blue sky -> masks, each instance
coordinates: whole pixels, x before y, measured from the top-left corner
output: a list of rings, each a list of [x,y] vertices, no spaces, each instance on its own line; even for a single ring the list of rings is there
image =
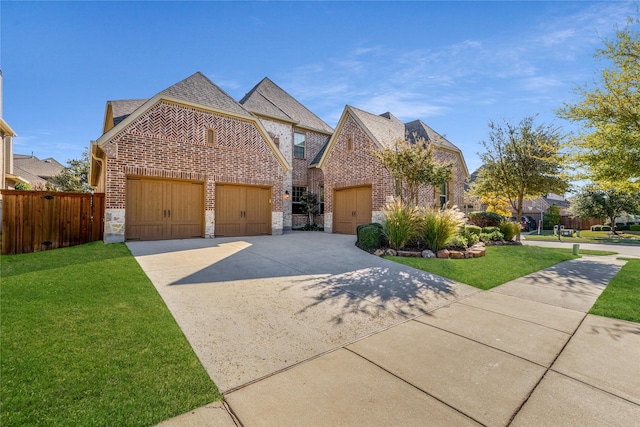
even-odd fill
[[[612,38],[616,25],[623,27],[628,16],[637,16],[634,2],[191,2],[0,2],[0,66],[3,72],[3,117],[19,135],[14,141],[14,152],[54,158],[61,162],[80,157],[83,148],[101,135],[106,100],[150,97],[199,70],[237,101],[266,75],[330,125],[335,126],[346,103],[376,114],[389,111],[404,121],[421,119],[463,150],[470,172],[480,166],[477,154],[488,134],[488,121],[506,119],[516,122],[526,116],[539,114],[538,122],[553,123],[570,133],[576,127],[555,117],[555,110],[565,102],[575,100],[573,89],[593,81],[599,68],[607,65],[592,58],[604,38]]]

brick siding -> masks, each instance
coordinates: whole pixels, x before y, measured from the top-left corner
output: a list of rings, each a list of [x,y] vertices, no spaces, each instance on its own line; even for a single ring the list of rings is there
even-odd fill
[[[339,134],[323,168],[325,191],[325,213],[333,212],[332,199],[334,189],[339,188],[366,185],[372,185],[372,212],[382,211],[387,203],[395,194],[395,184],[389,173],[371,153],[375,147],[368,136],[355,120],[349,115],[345,119]],[[452,162],[454,166],[452,179],[450,183],[450,204],[455,204],[462,208],[463,204],[465,174],[457,154],[434,147],[433,153],[435,158],[441,161]],[[420,205],[429,206],[435,206],[437,190],[430,186],[424,186],[419,192],[418,201]],[[347,139],[352,138],[353,150],[347,150]]]
[[[205,181],[205,209],[212,212],[215,208],[215,182],[221,182],[273,186],[272,212],[283,212],[283,198],[275,196],[283,194],[284,170],[255,124],[249,121],[213,113],[162,101],[138,118],[103,147],[107,156],[106,177],[106,209],[125,209],[126,177],[132,175],[140,176]],[[214,145],[206,143],[207,129],[214,129],[216,138]]]

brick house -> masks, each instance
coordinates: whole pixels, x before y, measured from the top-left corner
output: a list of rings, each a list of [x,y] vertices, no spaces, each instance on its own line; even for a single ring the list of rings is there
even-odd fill
[[[284,212],[284,229],[289,230],[293,227],[307,224],[308,216],[302,213],[299,201],[301,194],[307,191],[315,194],[321,203],[320,215],[315,216],[315,221],[320,224],[324,222],[322,211],[324,206],[322,202],[323,192],[323,175],[320,169],[311,165],[313,161],[326,144],[333,133],[333,129],[268,78],[264,78],[238,102],[258,117],[287,161],[292,165],[292,170],[285,175],[284,190],[291,198],[285,199]]]
[[[315,218],[329,232],[355,233],[355,222],[349,220],[350,227],[333,226],[336,217],[334,205],[346,212],[351,209],[351,197],[359,203],[357,223],[381,220],[382,208],[395,189],[385,169],[368,154],[368,149],[408,133],[423,137],[436,148],[435,155],[456,164],[455,178],[445,187],[446,201],[462,199],[462,186],[468,174],[460,150],[420,121],[403,124],[389,113],[378,116],[347,106],[334,133],[332,128],[266,77],[237,102],[199,72],[147,99],[107,101],[102,136],[91,144],[90,184],[99,192],[105,192],[105,242],[202,237],[277,234],[307,222],[299,207],[299,197],[305,190],[317,194],[326,213]],[[441,200],[437,189],[428,189],[421,196],[421,200],[431,203]]]
[[[422,205],[442,206],[446,204],[463,205],[464,182],[469,175],[462,153],[459,149],[420,120],[403,123],[390,113],[376,115],[347,105],[339,121],[335,132],[314,165],[324,172],[325,231],[354,234],[357,225],[372,222],[382,222],[384,206],[396,195],[395,182],[387,171],[371,153],[372,150],[379,149],[399,138],[407,138],[414,143],[416,139],[423,139],[432,146],[434,158],[454,164],[452,180],[439,188],[427,187],[421,189],[418,198],[418,203]]]
[[[91,161],[90,184],[100,192],[105,192],[105,243],[139,239],[143,240],[266,234],[281,234],[283,229],[283,183],[290,166],[258,119],[202,74],[198,72],[149,99],[108,102],[102,136],[91,144]]]

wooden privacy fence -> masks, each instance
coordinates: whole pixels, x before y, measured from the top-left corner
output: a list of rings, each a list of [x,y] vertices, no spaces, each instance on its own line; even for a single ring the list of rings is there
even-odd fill
[[[592,225],[602,225],[604,221],[600,219],[585,218],[566,216],[562,215],[560,220],[560,224],[569,229],[580,230],[589,230]]]
[[[82,244],[103,239],[104,193],[99,194],[28,191],[2,190],[3,201],[2,230],[2,254],[17,254],[34,252]]]

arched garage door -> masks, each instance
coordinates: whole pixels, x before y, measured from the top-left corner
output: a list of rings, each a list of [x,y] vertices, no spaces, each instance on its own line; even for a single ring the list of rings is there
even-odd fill
[[[333,206],[334,232],[346,234],[356,234],[356,226],[370,223],[372,219],[372,190],[370,186],[358,187],[339,189],[334,190]]]
[[[129,177],[127,181],[126,193],[125,236],[126,240],[147,240],[176,239],[198,237],[204,237],[204,186],[202,182]]]

